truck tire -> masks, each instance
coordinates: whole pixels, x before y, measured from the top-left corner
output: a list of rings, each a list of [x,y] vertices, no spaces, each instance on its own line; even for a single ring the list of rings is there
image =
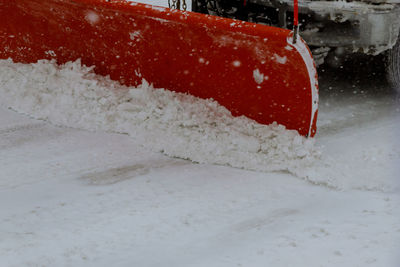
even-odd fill
[[[399,93],[400,93],[400,33],[397,42],[394,47],[387,52],[386,68],[387,78],[389,85]]]

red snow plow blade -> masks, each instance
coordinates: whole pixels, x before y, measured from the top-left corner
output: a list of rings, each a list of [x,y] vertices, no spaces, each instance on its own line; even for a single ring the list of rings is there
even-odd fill
[[[155,87],[186,93],[203,98],[212,98],[230,110],[234,116],[244,115],[265,125],[276,122],[305,136],[315,136],[318,99],[316,72],[309,50],[301,39],[293,46],[290,31],[282,29],[240,21],[119,0],[108,1],[104,0],[0,0],[0,59],[12,58],[15,62],[32,63],[42,59],[56,59],[59,64],[81,58],[83,64],[90,66],[94,64],[96,73],[105,75],[126,85],[138,86],[144,78]]]

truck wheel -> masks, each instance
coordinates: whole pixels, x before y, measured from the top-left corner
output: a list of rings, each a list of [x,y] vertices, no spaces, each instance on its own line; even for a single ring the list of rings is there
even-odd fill
[[[386,70],[387,74],[387,78],[390,86],[398,92],[400,93],[400,34],[397,41],[397,42],[394,47],[387,52]]]

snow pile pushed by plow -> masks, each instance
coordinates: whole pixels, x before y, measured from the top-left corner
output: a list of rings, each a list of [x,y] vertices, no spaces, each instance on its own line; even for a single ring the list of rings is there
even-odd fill
[[[245,117],[233,117],[229,111],[214,101],[196,98],[192,96],[160,89],[155,89],[145,81],[136,88],[123,86],[102,76],[94,74],[91,67],[82,66],[79,60],[58,67],[55,62],[43,60],[35,64],[18,64],[8,60],[0,60],[1,104],[39,119],[47,120],[55,124],[92,130],[102,130],[129,134],[138,142],[151,149],[162,152],[170,156],[189,159],[195,162],[218,164],[260,171],[288,171],[294,174],[311,166],[320,156],[319,150],[315,148],[313,139],[306,139],[293,130],[289,131],[282,126],[274,124],[268,126],[259,124]]]
[[[39,119],[47,120],[57,125],[94,130],[123,133],[130,135],[135,142],[155,151],[160,151],[169,156],[187,159],[195,162],[224,165],[256,171],[287,171],[314,184],[340,189],[352,189],[390,191],[398,187],[394,166],[397,158],[392,156],[393,148],[384,144],[377,147],[379,153],[366,151],[365,143],[373,143],[371,139],[384,134],[379,130],[366,140],[360,138],[362,129],[353,133],[342,133],[350,138],[344,143],[342,137],[326,139],[323,135],[319,139],[325,147],[318,147],[315,139],[306,139],[293,130],[286,130],[283,126],[259,124],[245,117],[233,117],[228,110],[211,100],[206,100],[183,94],[161,89],[155,89],[144,81],[138,88],[124,86],[103,76],[96,75],[90,67],[82,66],[79,60],[59,66],[54,62],[44,60],[34,64],[26,64],[14,63],[10,60],[0,60],[0,104]],[[370,162],[366,159],[366,154],[378,160]],[[321,125],[330,120],[322,117]],[[375,148],[370,144],[369,150]]]

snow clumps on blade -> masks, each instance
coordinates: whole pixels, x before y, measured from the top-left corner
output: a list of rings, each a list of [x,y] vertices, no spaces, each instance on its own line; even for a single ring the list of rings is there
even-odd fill
[[[92,11],[88,11],[85,16],[86,21],[90,23],[92,25],[94,25],[98,23],[100,19],[99,15],[96,12]]]
[[[259,84],[263,83],[264,80],[268,80],[268,76],[266,76],[259,71],[259,69],[255,69],[253,72],[253,76],[254,80],[257,84]]]
[[[282,64],[286,64],[287,60],[287,57],[285,56],[282,57],[277,54],[274,54],[275,61],[278,63]]]
[[[226,165],[252,170],[265,171],[288,171],[295,174],[313,165],[320,156],[319,152],[314,146],[314,140],[302,137],[295,131],[290,131],[277,124],[261,125],[245,117],[233,117],[229,111],[214,101],[201,99],[188,95],[177,93],[162,89],[155,89],[145,81],[136,88],[123,86],[102,76],[95,75],[92,67],[82,66],[79,60],[58,67],[54,61],[40,61],[35,64],[16,64],[9,60],[0,60],[0,66],[2,70],[0,74],[1,94],[0,104],[40,119],[45,119],[55,124],[92,130],[99,130],[129,134],[135,141],[155,151],[161,151],[167,155],[191,160],[195,162]]]

